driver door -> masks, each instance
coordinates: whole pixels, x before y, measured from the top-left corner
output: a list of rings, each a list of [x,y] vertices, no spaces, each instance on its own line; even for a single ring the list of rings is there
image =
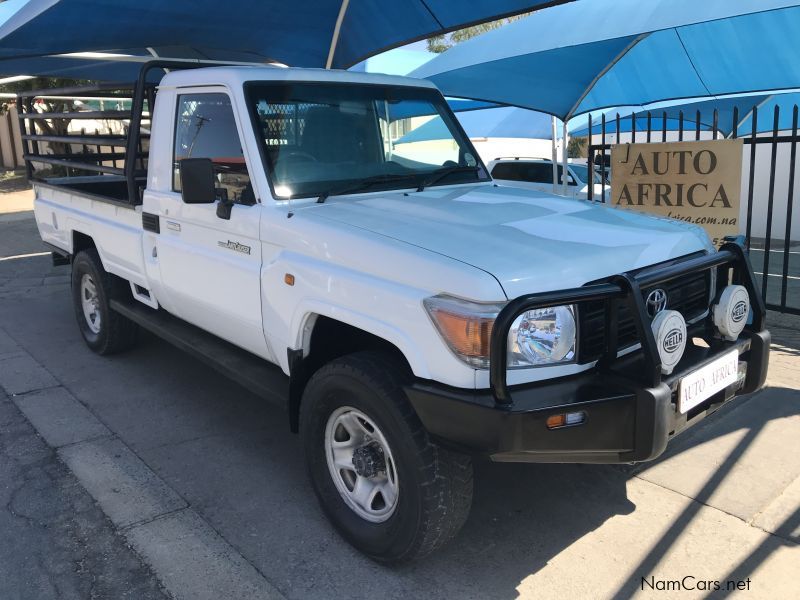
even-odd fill
[[[261,306],[260,274],[262,258],[259,231],[262,205],[256,202],[235,112],[229,94],[217,88],[213,91],[180,90],[176,99],[171,193],[164,194],[159,203],[161,226],[157,252],[163,293],[167,294],[169,311],[183,319],[260,356],[271,358],[263,332]],[[178,164],[183,158],[209,158],[213,161],[218,197],[234,201],[229,220],[217,214],[218,201],[212,204],[192,204],[183,202]]]

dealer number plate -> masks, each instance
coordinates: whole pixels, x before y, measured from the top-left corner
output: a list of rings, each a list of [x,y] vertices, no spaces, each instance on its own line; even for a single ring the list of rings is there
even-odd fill
[[[680,383],[678,408],[682,414],[697,406],[718,392],[735,383],[738,378],[738,368],[739,356],[738,351],[734,350],[683,378]]]

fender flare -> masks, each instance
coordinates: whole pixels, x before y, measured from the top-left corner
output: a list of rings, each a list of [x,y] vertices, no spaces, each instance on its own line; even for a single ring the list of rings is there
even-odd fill
[[[416,376],[425,379],[430,379],[430,372],[424,354],[411,337],[401,330],[385,322],[368,315],[339,306],[321,302],[312,301],[299,304],[290,322],[290,337],[292,344],[288,349],[292,351],[302,351],[302,356],[307,356],[309,349],[309,343],[314,323],[319,316],[323,316],[361,330],[380,338],[396,347],[403,355]]]

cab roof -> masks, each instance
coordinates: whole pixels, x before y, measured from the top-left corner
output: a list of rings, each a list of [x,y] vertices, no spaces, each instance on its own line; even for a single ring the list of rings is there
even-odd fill
[[[232,88],[239,87],[245,83],[254,81],[281,82],[290,81],[368,84],[415,87],[436,89],[435,85],[426,80],[399,76],[347,71],[310,68],[290,68],[275,66],[219,66],[177,70],[166,74],[158,86],[162,88],[172,88],[192,86],[219,85],[226,85]]]

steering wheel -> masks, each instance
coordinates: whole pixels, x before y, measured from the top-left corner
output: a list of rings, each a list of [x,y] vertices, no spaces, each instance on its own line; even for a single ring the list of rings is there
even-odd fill
[[[291,151],[279,157],[279,160],[301,160],[309,162],[318,162],[318,159],[312,155],[306,152],[302,151]]]

